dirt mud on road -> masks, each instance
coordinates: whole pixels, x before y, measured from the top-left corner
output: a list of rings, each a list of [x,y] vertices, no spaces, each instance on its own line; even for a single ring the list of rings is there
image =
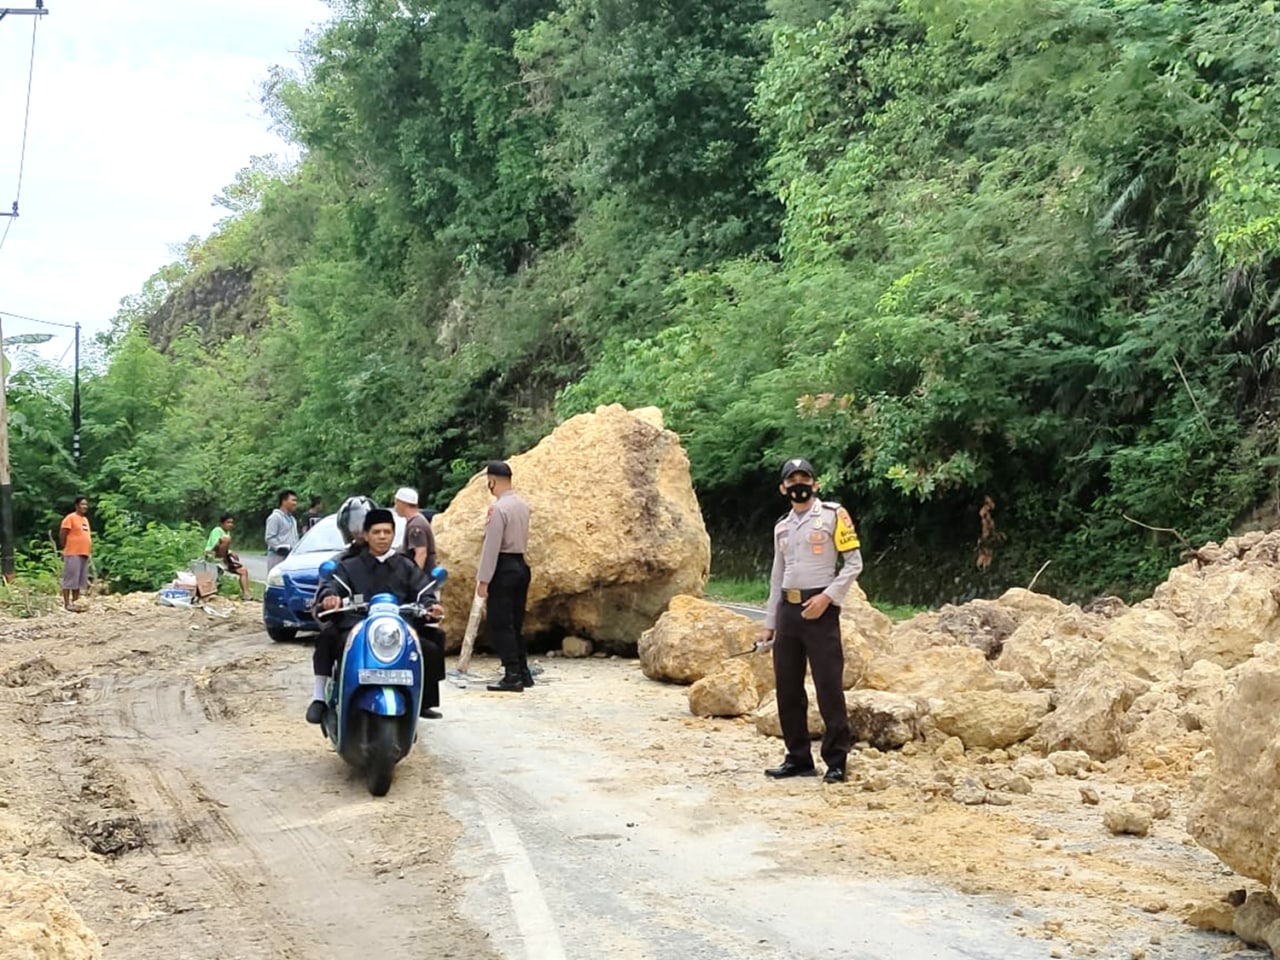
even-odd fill
[[[226,616],[156,607],[147,596],[94,600],[91,612],[0,624],[0,905],[0,957],[52,939],[64,917],[5,894],[5,876],[58,890],[102,945],[102,956],[142,960],[333,957],[576,958],[1013,958],[1094,956],[1183,960],[1212,956],[1256,956],[1232,938],[1193,931],[1181,921],[1188,906],[1243,885],[1185,838],[1182,799],[1147,839],[1108,836],[1072,778],[1049,779],[1012,806],[969,808],[933,797],[926,788],[934,757],[864,757],[850,784],[768,783],[759,771],[780,758],[780,746],[741,721],[698,720],[687,713],[684,689],[653,683],[631,661],[551,659],[534,690],[516,696],[445,687],[444,720],[427,724],[386,799],[373,799],[301,718],[309,692],[309,647],[270,643],[250,607],[222,606]],[[66,922],[61,957],[93,957],[95,948]],[[1089,782],[1106,799],[1130,786],[1100,771]]]

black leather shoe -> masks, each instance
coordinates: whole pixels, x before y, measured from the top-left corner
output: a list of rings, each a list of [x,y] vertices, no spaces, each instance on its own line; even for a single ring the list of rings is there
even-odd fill
[[[420,715],[421,718],[430,719],[442,719],[442,713],[436,709],[427,707],[421,710]]]
[[[327,711],[327,706],[325,702],[319,699],[311,701],[306,712],[306,722],[313,724],[321,724]]]
[[[847,779],[844,766],[829,766],[824,774],[823,779],[823,783],[832,783],[843,782]]]
[[[503,677],[501,681],[487,685],[487,690],[497,692],[523,692],[524,688],[524,684],[519,675],[508,675]]]
[[[526,688],[533,687],[535,684],[532,673],[527,670],[523,670],[521,676],[522,685]]]
[[[765,775],[774,779],[782,779],[794,777],[809,777],[816,776],[816,770],[814,764],[804,765],[799,764],[787,759],[778,767],[765,770]]]

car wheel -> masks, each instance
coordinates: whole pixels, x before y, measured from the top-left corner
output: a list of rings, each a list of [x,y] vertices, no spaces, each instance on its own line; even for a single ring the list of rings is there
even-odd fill
[[[266,627],[267,635],[274,641],[279,642],[288,642],[293,641],[296,637],[298,631],[294,628],[271,626]]]

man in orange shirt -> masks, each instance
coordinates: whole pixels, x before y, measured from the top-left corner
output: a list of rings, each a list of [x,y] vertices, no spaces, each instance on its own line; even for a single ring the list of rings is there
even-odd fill
[[[65,610],[75,612],[72,603],[79,599],[81,591],[87,589],[89,560],[91,553],[91,534],[89,522],[87,518],[88,502],[85,496],[76,497],[73,511],[62,520],[59,532],[59,540],[63,555],[64,567],[61,584]]]

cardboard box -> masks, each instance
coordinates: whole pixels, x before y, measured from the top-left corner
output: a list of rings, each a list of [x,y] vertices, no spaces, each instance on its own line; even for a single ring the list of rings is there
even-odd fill
[[[197,598],[211,597],[217,594],[217,579],[216,574],[202,573],[196,573],[196,594]]]

